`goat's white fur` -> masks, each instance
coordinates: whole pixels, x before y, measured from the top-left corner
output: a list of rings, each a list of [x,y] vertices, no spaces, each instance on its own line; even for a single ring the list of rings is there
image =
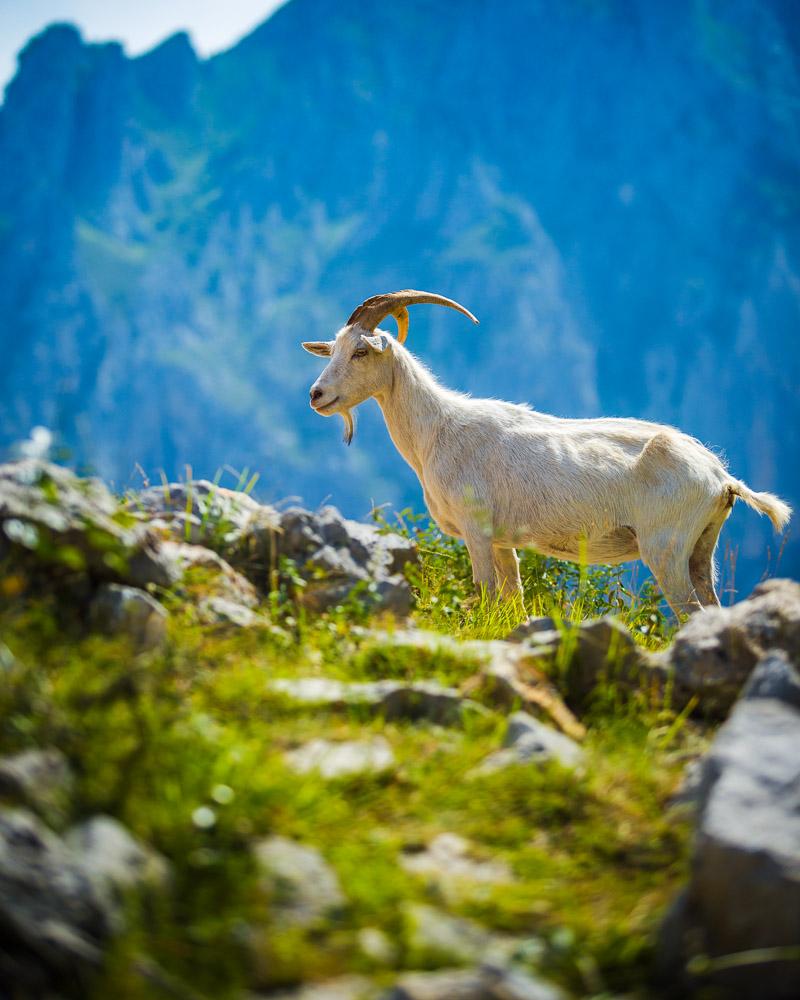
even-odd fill
[[[470,397],[443,387],[419,360],[387,332],[362,330],[356,325],[342,328],[334,341],[304,344],[305,349],[332,359],[312,388],[312,407],[327,417],[339,412],[352,429],[350,410],[369,397],[376,398],[395,446],[419,477],[429,511],[441,530],[465,541],[472,561],[474,583],[489,593],[513,597],[522,593],[516,547],[532,547],[544,554],[569,560],[611,564],[640,558],[648,565],[677,615],[716,603],[714,553],[719,532],[737,497],[769,518],[781,531],[792,514],[788,505],[770,493],[757,493],[730,476],[720,459],[695,439],[665,425],[633,419],[564,419],[536,412],[527,406]]]

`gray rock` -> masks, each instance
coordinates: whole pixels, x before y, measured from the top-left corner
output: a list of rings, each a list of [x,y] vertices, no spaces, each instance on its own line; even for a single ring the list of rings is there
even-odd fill
[[[545,635],[549,636],[553,633],[559,636],[559,627],[554,618],[547,616],[534,616],[519,625],[507,636],[506,641],[513,642],[522,642],[534,637]],[[563,623],[562,627],[568,627],[568,623]]]
[[[94,578],[125,583],[140,587],[152,583],[163,586],[170,585],[170,573],[161,553],[159,539],[146,525],[135,519],[128,524],[119,523],[117,503],[103,484],[94,479],[81,479],[68,470],[35,458],[0,465],[0,557],[7,556],[24,567],[58,566],[65,565],[72,569],[84,569]]]
[[[8,672],[17,667],[18,662],[6,645],[0,640],[0,675],[5,672]]]
[[[275,679],[269,682],[270,689],[280,692],[300,702],[334,708],[342,708],[355,705],[366,707],[390,720],[406,719],[414,721],[428,721],[440,724],[454,724],[460,722],[464,712],[480,713],[485,711],[480,705],[463,697],[457,689],[445,687],[434,682],[407,683],[396,681],[356,682],[349,683],[323,678],[312,677],[295,679]]]
[[[800,709],[800,672],[783,650],[776,650],[766,654],[757,664],[740,694],[743,699],[774,699]]]
[[[267,624],[266,620],[250,608],[238,603],[219,596],[214,596],[202,600],[198,606],[198,613],[202,621],[211,624],[218,624],[233,625],[239,628],[250,628],[255,626]]]
[[[64,841],[94,878],[106,883],[110,888],[119,892],[145,886],[164,887],[169,879],[169,866],[165,859],[155,851],[137,841],[121,823],[109,816],[97,815],[71,828],[64,837]]]
[[[167,637],[167,611],[155,598],[139,589],[114,583],[101,585],[90,605],[90,619],[93,627],[108,634],[127,636],[138,651],[146,651],[163,645]]]
[[[699,808],[703,794],[704,776],[703,759],[697,759],[689,762],[685,768],[680,785],[668,802],[670,808],[676,807],[681,808],[685,807],[694,810]]]
[[[408,848],[400,855],[400,864],[407,872],[422,876],[437,886],[448,901],[456,901],[462,896],[471,892],[471,884],[500,884],[513,882],[513,874],[504,861],[495,858],[485,859],[478,856],[470,843],[459,835],[452,833],[443,833],[435,837],[425,848]]]
[[[388,721],[400,720],[419,721],[426,721],[442,725],[452,725],[460,723],[466,715],[477,715],[486,714],[487,710],[480,704],[464,697],[455,689],[446,687],[434,682],[395,683],[386,681],[378,682],[381,686],[379,709]]]
[[[464,964],[481,960],[493,944],[493,934],[473,921],[453,916],[442,910],[423,904],[409,904],[404,909],[405,938],[411,964],[423,967],[449,963]]]
[[[15,984],[21,995],[37,995],[56,990],[66,982],[85,983],[88,974],[99,966],[105,947],[118,925],[115,904],[79,862],[62,840],[44,826],[31,814],[22,810],[0,810],[0,982]]]
[[[300,926],[309,926],[346,904],[337,876],[316,849],[281,836],[273,836],[255,843],[253,850],[261,874],[260,887],[269,899],[271,908],[282,921]]]
[[[246,493],[219,486],[206,480],[195,480],[188,483],[173,483],[149,488],[136,494],[128,504],[130,510],[143,514],[153,523],[170,532],[176,541],[190,543],[210,548],[218,552],[239,552],[250,536],[262,532],[268,533],[279,530],[279,516],[273,507],[260,504]]]
[[[30,750],[0,759],[0,797],[12,800],[33,810],[49,823],[58,823],[66,816],[74,783],[74,777],[64,753],[54,748],[43,750]]]
[[[411,594],[410,585],[403,574],[395,574],[375,580],[374,589],[370,591],[380,610],[390,612],[397,618],[401,618],[409,614],[411,607]]]
[[[316,771],[323,777],[331,779],[370,772],[379,772],[391,768],[395,761],[393,752],[387,740],[379,735],[366,740],[333,742],[323,739],[316,739],[286,754],[285,759],[287,764],[292,770],[303,774]]]
[[[367,978],[355,975],[346,975],[322,982],[304,985],[296,989],[277,993],[271,992],[268,997],[252,994],[247,1000],[368,1000],[376,995],[374,987]]]
[[[395,986],[383,996],[381,1000],[563,1000],[564,996],[561,990],[546,981],[523,972],[489,964],[476,969],[445,969],[432,972],[409,973],[401,977]]]
[[[584,622],[568,631],[563,638],[565,665],[563,671],[567,705],[579,710],[589,702],[599,683],[611,682],[624,690],[636,690],[642,686],[663,685],[665,677],[661,670],[651,664],[645,651],[636,644],[629,630],[613,617],[608,615]]]
[[[461,696],[480,692],[483,698],[502,708],[516,707],[520,704],[533,706],[549,714],[562,730],[581,739],[584,734],[583,728],[565,705],[555,687],[542,670],[540,651],[532,649],[528,644],[516,644],[498,640],[479,640],[461,641],[441,634],[410,627],[387,632],[372,631],[369,636],[391,651],[408,653],[417,651],[421,668],[429,661],[433,667],[439,658],[450,658],[460,667],[477,671],[461,687]],[[462,709],[475,710],[475,702],[463,701]]]
[[[495,1000],[564,1000],[564,994],[559,988],[543,979],[516,969],[510,969],[484,962],[481,971],[490,991],[490,996]]]
[[[233,568],[216,552],[203,546],[176,542],[167,540],[162,543],[162,552],[170,567],[171,577],[178,583],[191,569],[204,569],[210,596],[222,598],[248,608],[255,608],[258,603],[258,596],[254,586],[247,578]]]
[[[678,979],[688,960],[699,955],[709,956],[708,981],[734,990],[737,998],[775,997],[788,999],[800,995],[800,960],[771,955],[768,950],[796,946],[800,937],[800,712],[792,704],[757,696],[740,701],[704,759],[696,793],[699,816],[688,889],[673,908],[661,932],[661,970]],[[762,961],[756,955],[741,967],[714,969],[713,959],[766,948]]]
[[[709,713],[724,714],[729,710],[759,659],[767,652],[778,649],[784,651],[794,663],[800,662],[800,584],[793,581],[776,579],[764,582],[755,589],[751,597],[729,608],[711,608],[692,616],[677,634],[672,645],[659,659],[660,663],[673,672],[676,700],[683,704],[693,695],[699,695],[702,710]]]
[[[555,760],[563,766],[573,768],[581,764],[584,756],[582,749],[574,740],[541,722],[527,713],[517,712],[509,716],[509,723],[503,749],[490,754],[480,765],[471,772],[472,776],[491,773],[511,765],[528,763],[541,764]]]
[[[440,969],[433,972],[414,972],[403,975],[394,986],[382,996],[380,1000],[493,1000],[492,995],[488,990],[479,969]]]
[[[352,684],[323,677],[307,677],[303,678],[276,678],[267,682],[268,688],[301,703],[329,707],[343,707],[348,704],[369,703],[373,684]]]
[[[281,514],[281,529],[275,540],[277,555],[292,559],[308,583],[299,597],[303,605],[314,611],[322,611],[341,603],[358,587],[361,598],[378,609],[391,611],[401,617],[410,611],[411,590],[402,573],[404,566],[417,558],[416,547],[413,542],[398,535],[381,533],[376,526],[363,524],[346,519],[333,507],[324,507],[317,514],[298,508],[289,508]]]
[[[566,735],[581,739],[585,732],[569,709],[579,711],[587,706],[599,684],[612,683],[625,691],[636,691],[643,687],[664,687],[668,671],[637,645],[628,629],[610,615],[567,627],[564,631],[535,628],[527,637],[515,642],[499,642],[482,644],[491,648],[491,661],[484,671],[484,678],[492,683],[495,699],[509,705],[520,702],[547,712]],[[554,664],[558,667],[559,685],[564,694],[565,706],[543,668],[552,668]]]
[[[137,495],[130,507],[150,517],[152,524],[171,532],[175,540],[196,542],[215,550],[261,590],[270,590],[272,573],[284,558],[292,560],[306,585],[296,593],[299,604],[318,613],[344,602],[357,590],[360,599],[376,609],[391,611],[400,617],[410,610],[411,590],[402,573],[404,566],[417,557],[414,543],[398,535],[381,533],[376,526],[350,521],[330,506],[313,513],[295,506],[280,513],[242,493],[217,487],[205,480],[148,489]]]
[[[358,930],[357,938],[359,947],[365,956],[373,963],[383,966],[391,966],[396,963],[398,956],[398,949],[389,936],[382,929],[375,927],[364,927]]]
[[[356,565],[364,567],[375,577],[402,573],[406,565],[417,558],[416,545],[410,540],[396,534],[383,532],[375,525],[366,524],[343,518],[336,508],[327,505],[315,514],[297,507],[287,509],[281,516],[281,533],[278,543],[279,553],[300,562],[312,558],[320,549],[326,546],[340,553],[346,553]]]

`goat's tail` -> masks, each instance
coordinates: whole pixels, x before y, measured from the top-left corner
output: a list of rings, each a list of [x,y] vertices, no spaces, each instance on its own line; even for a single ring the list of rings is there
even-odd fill
[[[756,492],[752,490],[742,482],[737,480],[732,480],[729,484],[729,491],[732,499],[737,497],[743,500],[748,506],[769,517],[776,531],[782,532],[791,517],[792,509],[788,504],[773,494],[766,492]]]

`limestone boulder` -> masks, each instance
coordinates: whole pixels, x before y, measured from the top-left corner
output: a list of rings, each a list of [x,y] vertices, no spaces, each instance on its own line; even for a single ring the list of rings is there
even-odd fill
[[[782,1000],[800,996],[800,960],[796,951],[800,936],[800,712],[797,669],[785,653],[771,653],[758,664],[745,691],[702,762],[694,780],[694,802],[698,817],[689,884],[671,909],[662,928],[660,957],[662,974],[684,986],[711,985],[745,1000],[767,997]],[[744,961],[731,961],[730,956],[745,956]]]
[[[698,696],[700,711],[724,716],[734,703],[759,659],[770,650],[783,650],[795,664],[800,663],[800,582],[773,578],[760,584],[749,598],[730,607],[709,609],[693,615],[678,632],[670,648],[658,658],[659,662],[674,677],[675,697],[684,704],[691,696]]]
[[[153,596],[137,588],[113,583],[101,585],[92,600],[90,607],[90,620],[94,629],[109,635],[125,635],[136,650],[141,652],[162,647],[167,639],[167,611]]]
[[[516,712],[509,717],[508,726],[503,748],[490,754],[470,773],[470,777],[482,776],[518,764],[542,765],[555,760],[563,767],[576,768],[583,762],[584,752],[576,741],[525,712]]]
[[[307,928],[343,907],[346,902],[337,875],[315,847],[280,836],[271,836],[257,842],[252,848],[260,876],[259,886],[273,914],[282,922]]]
[[[29,812],[19,809],[2,809],[0,816],[0,982],[15,985],[20,995],[45,996],[65,982],[88,985],[90,977],[99,966],[106,946],[117,928],[117,908],[110,896],[64,842]]]
[[[34,575],[44,567],[73,573],[84,572],[92,578],[143,587],[149,584],[168,586],[172,580],[156,533],[137,517],[121,514],[117,502],[104,485],[97,480],[80,478],[67,469],[37,459],[27,459],[0,465],[0,559],[6,558],[22,570]]]
[[[403,975],[394,986],[382,996],[380,1000],[565,1000],[561,990],[545,980],[521,971],[491,964],[485,964],[476,968],[451,968],[428,972],[414,972]]]
[[[74,785],[74,775],[65,755],[59,749],[52,748],[27,750],[20,753],[0,758],[0,798],[31,809],[50,824],[62,822],[67,814]]]
[[[151,848],[137,840],[124,825],[112,817],[103,815],[95,815],[69,829],[64,837],[65,843],[95,880],[100,882],[117,894],[122,894],[128,890],[145,887],[164,888],[169,880],[169,866],[166,860]]]
[[[277,678],[268,682],[269,689],[284,695],[299,703],[336,708],[358,706],[392,721],[405,720],[450,725],[460,724],[466,714],[480,714],[486,711],[481,705],[463,696],[457,689],[432,682],[406,682],[390,680],[367,682],[346,682],[320,677]]]
[[[328,506],[315,513],[294,507],[282,512],[280,520],[280,532],[275,536],[276,556],[291,559],[307,583],[298,596],[302,604],[314,611],[323,611],[345,601],[355,590],[362,600],[378,609],[392,611],[398,618],[408,614],[411,604],[411,590],[403,574],[404,567],[417,559],[416,546],[412,541],[396,534],[381,532],[377,526],[357,522],[344,518],[335,508]]]
[[[379,773],[387,770],[395,764],[394,754],[388,741],[383,736],[375,736],[368,739],[344,741],[331,741],[319,738],[313,740],[285,754],[286,763],[292,771],[302,774],[315,772],[328,779],[334,779],[368,773]]]

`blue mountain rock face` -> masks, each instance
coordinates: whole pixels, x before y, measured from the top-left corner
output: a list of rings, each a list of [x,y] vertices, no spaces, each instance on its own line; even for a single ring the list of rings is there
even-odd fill
[[[299,340],[328,338],[367,294],[403,287],[429,288],[456,298],[480,316],[478,329],[448,310],[414,309],[409,344],[448,384],[466,391],[524,401],[562,416],[631,415],[674,423],[724,452],[736,477],[800,503],[800,185],[800,18],[783,2],[597,2],[489,4],[486,0],[406,0],[401,4],[293,0],[235,47],[209,60],[198,60],[185,33],[132,60],[115,44],[88,45],[70,25],[55,25],[27,44],[0,113],[0,448],[27,435],[34,423],[53,427],[73,456],[124,487],[137,466],[174,475],[188,461],[203,476],[225,465],[260,469],[268,498],[299,494],[311,506],[329,497],[349,514],[362,516],[374,501],[422,505],[421,490],[388,441],[374,402],[363,407],[353,448],[341,446],[339,421],[324,421],[309,411],[306,394],[320,363],[299,350]],[[753,513],[737,509],[724,536],[738,551],[736,586],[746,592],[776,557],[779,543]],[[781,573],[800,574],[800,544],[790,538],[781,557]]]

